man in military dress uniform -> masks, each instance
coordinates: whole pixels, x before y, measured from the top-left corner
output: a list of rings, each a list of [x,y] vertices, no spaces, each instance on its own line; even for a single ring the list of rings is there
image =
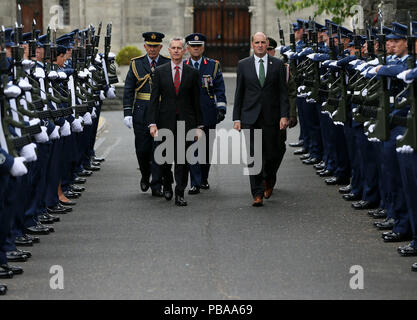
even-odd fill
[[[215,139],[209,139],[209,131],[216,128],[216,124],[224,120],[226,112],[226,100],[224,80],[222,74],[219,61],[213,60],[202,55],[205,49],[204,45],[207,40],[205,35],[198,33],[192,33],[185,38],[191,58],[187,59],[186,63],[199,70],[200,88],[200,101],[204,124],[204,130],[206,138],[206,163],[202,164],[198,163],[190,166],[191,187],[188,194],[198,194],[200,189],[209,189],[208,179],[210,166],[210,158],[209,149]]]
[[[142,34],[145,41],[144,47],[146,51],[145,55],[138,57],[132,59],[125,83],[123,100],[124,112],[124,120],[125,124],[129,129],[133,127],[135,136],[135,145],[136,153],[142,177],[140,183],[141,191],[146,192],[149,188],[152,169],[156,164],[152,163],[153,139],[149,133],[149,129],[146,124],[146,116],[151,94],[152,82],[152,75],[155,68],[170,61],[170,59],[159,54],[162,47],[162,41],[164,34],[157,32],[147,32]],[[157,181],[153,181],[152,186],[152,195],[157,196],[163,196],[161,189],[161,182]]]

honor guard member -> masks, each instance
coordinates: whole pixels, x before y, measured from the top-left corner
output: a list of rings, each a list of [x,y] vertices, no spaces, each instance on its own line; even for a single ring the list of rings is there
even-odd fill
[[[145,55],[138,57],[132,59],[130,65],[128,73],[126,77],[123,97],[124,119],[125,124],[129,129],[133,127],[135,136],[135,146],[137,158],[142,177],[140,183],[141,190],[145,192],[149,189],[151,172],[152,165],[153,145],[153,140],[146,125],[147,111],[151,94],[152,82],[152,75],[155,68],[170,61],[170,59],[159,54],[162,47],[162,41],[164,34],[157,32],[147,32],[142,34],[145,41],[144,47],[146,51]],[[163,196],[160,182],[156,182],[152,184],[152,195],[157,196]]]
[[[217,124],[224,120],[226,112],[226,100],[224,80],[222,74],[219,61],[208,58],[202,55],[205,49],[204,45],[207,40],[205,35],[198,33],[192,33],[185,38],[191,58],[187,59],[186,63],[199,70],[200,80],[200,102],[202,111],[204,126],[204,130],[206,138],[206,160],[204,164],[197,163],[190,166],[191,187],[188,194],[198,194],[200,189],[209,189],[208,179],[210,167],[210,156],[209,151],[214,139],[209,139],[209,133],[210,129],[215,129]]]

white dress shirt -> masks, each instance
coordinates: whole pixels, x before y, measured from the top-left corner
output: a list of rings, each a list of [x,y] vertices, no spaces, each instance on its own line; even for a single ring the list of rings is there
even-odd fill
[[[262,57],[264,67],[265,75],[265,79],[267,74],[268,59],[268,55],[266,54]],[[259,69],[260,63],[259,61],[261,58],[255,55],[254,54],[255,62],[255,67],[258,78],[259,78]]]

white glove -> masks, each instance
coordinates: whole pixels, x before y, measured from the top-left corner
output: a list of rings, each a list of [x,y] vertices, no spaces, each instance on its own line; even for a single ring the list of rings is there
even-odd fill
[[[50,71],[48,75],[48,78],[51,80],[55,80],[59,77],[57,72],[55,71]]]
[[[81,132],[83,131],[82,122],[82,118],[79,117],[75,119],[74,120],[71,124],[71,128],[73,132]]]
[[[92,120],[91,115],[88,111],[83,117],[84,123],[86,125],[92,125]]]
[[[133,127],[132,118],[132,116],[128,116],[124,117],[124,122],[126,126],[130,129]]]
[[[116,97],[115,93],[115,89],[114,87],[110,87],[107,91],[106,93],[106,97],[109,99],[115,99]]]
[[[24,158],[28,162],[32,162],[37,160],[37,157],[35,149],[36,149],[36,144],[32,143],[23,147],[20,152],[20,156]]]
[[[93,112],[92,110],[91,116],[94,120],[95,119],[97,118],[96,109],[97,108],[93,107]]]
[[[37,143],[45,143],[49,141],[49,138],[47,134],[47,128],[45,126],[41,126],[41,128],[42,132],[34,135],[35,139]]]
[[[29,120],[29,125],[31,126],[36,125],[40,123],[40,119],[39,118],[35,118],[31,120]]]
[[[101,100],[105,100],[106,98],[103,90],[101,90],[100,93],[100,98]]]
[[[402,80],[406,83],[409,84],[413,82],[413,78],[412,80],[406,80],[407,73],[408,74],[411,70],[409,69],[407,70],[406,70],[398,74],[397,77],[398,78]]]
[[[20,157],[16,157],[18,158],[14,158],[14,162],[12,167],[10,170],[10,174],[15,177],[21,176],[27,174],[28,171],[24,163],[25,159],[26,158]]]
[[[71,135],[71,128],[69,123],[66,119],[64,124],[60,129],[60,134],[63,138],[64,137]]]
[[[50,140],[55,140],[60,138],[59,132],[60,126],[55,126],[55,128],[51,134],[49,136]]]

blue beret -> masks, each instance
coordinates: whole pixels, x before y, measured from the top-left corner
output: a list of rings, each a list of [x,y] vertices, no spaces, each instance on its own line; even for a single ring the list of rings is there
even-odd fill
[[[191,45],[200,45],[204,44],[207,40],[206,36],[200,33],[193,33],[186,36],[185,39],[186,42]]]

